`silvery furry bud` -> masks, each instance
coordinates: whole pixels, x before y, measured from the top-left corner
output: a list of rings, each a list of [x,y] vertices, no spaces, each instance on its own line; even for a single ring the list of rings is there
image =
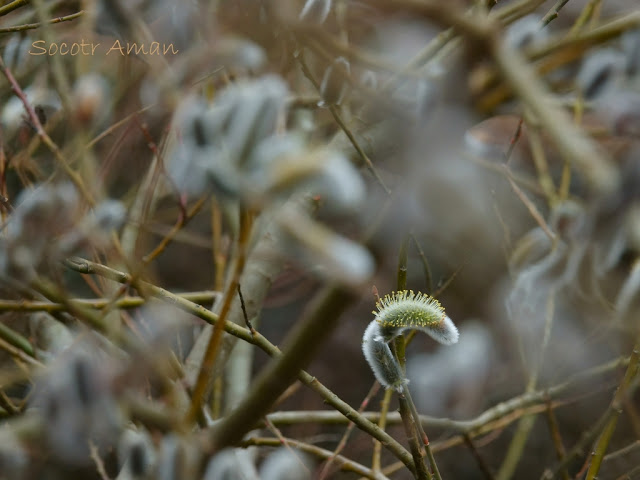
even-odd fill
[[[91,463],[89,444],[93,443],[99,450],[113,444],[119,433],[122,420],[119,409],[110,390],[109,381],[96,359],[83,352],[76,352],[55,367],[37,388],[34,404],[40,407],[46,427],[44,436],[51,453],[61,462],[72,465],[86,465]]]
[[[229,448],[221,451],[212,457],[208,464],[204,475],[203,480],[259,480],[258,474],[248,451],[240,449],[233,449]]]
[[[196,196],[201,195],[210,189],[226,196],[235,196],[238,191],[238,180],[236,171],[221,146],[223,137],[222,127],[228,119],[230,114],[230,108],[211,108],[202,98],[194,97],[189,97],[183,101],[175,112],[172,124],[175,128],[174,146],[171,150],[167,167],[169,176],[178,190]],[[214,140],[218,135],[219,143]]]
[[[542,28],[541,19],[538,15],[532,14],[524,17],[516,21],[508,26],[505,35],[505,42],[513,48],[519,49],[528,47],[534,45],[547,37],[547,30]]]
[[[225,144],[233,163],[242,164],[248,159],[252,149],[261,142],[275,133],[279,116],[283,112],[288,94],[288,88],[285,82],[279,77],[275,75],[266,75],[256,80],[236,83],[222,91],[216,100],[215,106],[230,110],[228,124],[224,125]]]
[[[353,211],[361,205],[365,197],[365,186],[360,174],[347,158],[336,152],[326,149],[306,150],[304,143],[300,137],[292,135],[270,137],[255,148],[247,167],[247,171],[244,178],[245,190],[259,203],[266,199],[280,197],[286,198],[295,191],[308,191],[314,195],[321,195],[326,206],[332,210]]]
[[[123,225],[127,215],[127,208],[119,200],[108,199],[97,205],[91,212],[87,218],[88,223],[94,228],[101,230],[104,234],[119,229]]]
[[[330,12],[332,4],[332,0],[307,0],[300,14],[299,19],[304,22],[307,22],[319,25],[324,23]]]
[[[348,86],[347,79],[350,74],[350,63],[343,57],[338,57],[326,68],[320,87],[320,94],[323,100],[318,104],[322,106],[340,105],[345,95]]]
[[[320,194],[323,198],[323,203],[330,209],[336,211],[348,211],[352,212],[361,207],[365,200],[366,190],[364,182],[359,172],[345,156],[337,152],[327,151],[319,152],[323,167],[321,173],[312,180],[310,187],[312,193]]]
[[[104,77],[96,73],[89,73],[79,78],[73,87],[72,104],[74,120],[85,127],[89,126],[97,121],[103,120],[108,115],[110,107],[109,100],[109,85]]]
[[[146,431],[135,431],[131,429],[127,429],[121,436],[119,441],[117,450],[118,456],[118,461],[121,471],[116,480],[140,480],[148,478],[152,472],[156,456],[152,441],[149,435]]]
[[[603,49],[594,52],[585,58],[583,62],[577,77],[576,82],[583,96],[588,99],[594,99],[603,95],[612,89],[623,72],[625,67],[625,58],[623,54],[618,51],[611,49]]]
[[[365,70],[360,77],[360,84],[364,87],[371,90],[376,90],[378,87],[378,79],[375,73],[370,70]]]
[[[607,125],[614,134],[623,136],[640,138],[640,93],[630,90],[621,90],[619,89],[606,96],[608,97],[597,106],[598,111],[604,119]]]
[[[393,389],[400,393],[408,382],[404,375],[400,366],[391,351],[389,346],[383,337],[380,324],[374,319],[369,325],[365,331],[362,343],[362,349],[366,360],[372,370],[377,381],[386,389]]]
[[[260,470],[260,480],[311,480],[313,464],[312,460],[308,455],[303,452],[297,451],[287,447],[280,447],[268,455],[262,464]]]
[[[30,104],[44,112],[48,118],[61,109],[61,102],[57,93],[53,90],[39,85],[33,84],[23,90]],[[5,135],[11,134],[17,131],[23,123],[25,114],[23,102],[17,97],[13,96],[5,103],[0,116],[2,124],[6,130]],[[41,123],[44,123],[41,118]]]
[[[0,431],[0,478],[5,479],[18,480],[27,479],[27,469],[29,462],[29,458],[26,451],[21,445],[19,440],[12,430],[8,428],[2,428]]]
[[[624,53],[626,57],[626,74],[632,77],[640,74],[640,29],[634,29],[624,33],[621,39],[622,47]]]
[[[202,98],[188,98],[179,108],[174,118],[176,137],[168,168],[169,174],[179,191],[199,195],[209,190],[226,197],[235,197],[242,193],[241,186],[244,170],[253,152],[261,143],[275,134],[279,117],[283,113],[288,91],[286,83],[279,76],[267,75],[255,80],[238,82],[221,91],[213,105],[209,106]]]
[[[375,318],[366,329],[363,339],[363,352],[377,379],[385,388],[394,388],[400,393],[407,381],[403,374],[388,345],[391,340],[408,330],[418,330],[426,333],[440,343],[450,345],[458,342],[459,334],[457,329],[451,320],[445,313],[443,308],[437,300],[423,293],[404,290],[390,293],[376,303],[377,311],[373,311]]]
[[[52,360],[71,346],[74,340],[74,336],[69,328],[52,316],[45,312],[36,312],[28,316],[29,327],[30,333],[38,350],[38,358],[42,359],[48,362]]]
[[[171,433],[164,436],[160,446],[159,459],[157,467],[157,476],[158,480],[180,480],[186,478],[191,478],[190,472],[189,453],[184,442],[176,435]]]
[[[11,35],[5,46],[4,51],[3,58],[6,64],[11,70],[13,74],[19,77],[31,56],[29,52],[31,48],[31,38],[22,34],[24,32],[18,32],[12,35]]]
[[[328,276],[346,284],[355,285],[360,285],[371,277],[374,271],[375,263],[370,253],[362,246],[337,234],[306,216],[295,208],[284,208],[278,218],[278,222],[283,234],[283,239],[286,243],[284,249],[291,252],[304,262],[312,265],[316,264],[325,269]]]

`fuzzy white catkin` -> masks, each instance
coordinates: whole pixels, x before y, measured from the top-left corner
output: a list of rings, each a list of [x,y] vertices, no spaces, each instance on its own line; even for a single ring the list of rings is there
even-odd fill
[[[326,152],[323,171],[312,181],[311,186],[313,193],[317,193],[323,196],[325,205],[330,209],[334,211],[347,211],[354,212],[364,203],[366,196],[366,190],[364,182],[359,172],[353,165],[344,155],[334,152]]]
[[[367,362],[372,370],[377,381],[386,389],[393,389],[400,393],[403,389],[404,385],[408,383],[397,361],[393,356],[389,346],[383,337],[380,326],[377,320],[373,320],[366,329],[363,338],[362,347],[363,353]]]
[[[162,440],[160,447],[160,451],[157,472],[159,480],[179,480],[185,478],[186,470],[186,454],[185,447],[177,435],[172,433],[165,436]]]
[[[146,479],[152,471],[155,461],[155,452],[152,441],[148,433],[144,431],[139,432],[132,429],[127,429],[121,436],[117,448],[118,460],[121,470],[116,480],[137,480]]]
[[[619,79],[623,72],[625,67],[625,57],[621,52],[611,49],[602,49],[592,53],[585,58],[577,75],[576,82],[583,96],[588,99],[595,99],[602,96],[611,91]]]
[[[286,447],[282,447],[269,454],[262,464],[260,470],[260,480],[311,480],[312,474],[313,464],[310,457],[302,452],[296,451]]]
[[[88,353],[81,351],[77,351],[63,357],[65,361],[57,362],[47,377],[38,383],[34,397],[34,404],[40,408],[45,426],[44,437],[50,452],[59,462],[72,466],[88,465],[92,463],[89,448],[90,440],[98,450],[102,451],[117,440],[122,426],[122,415],[110,389],[109,383],[103,364],[99,362]]]
[[[35,312],[29,316],[28,322],[31,335],[38,349],[38,358],[48,363],[72,345],[74,341],[74,335],[65,325],[52,316],[45,312]]]
[[[441,323],[439,324],[427,327],[415,327],[402,329],[404,331],[414,329],[426,333],[439,343],[445,345],[452,345],[458,342],[459,336],[458,330],[453,322],[446,314]]]
[[[246,452],[236,449],[225,449],[213,456],[207,465],[203,480],[258,480],[257,472],[250,458],[246,458]]]
[[[283,208],[277,219],[282,230],[286,244],[285,248],[297,253],[301,261],[313,265],[318,264],[325,269],[328,276],[347,285],[357,286],[368,280],[374,272],[375,262],[372,256],[366,248],[350,240],[335,233],[326,227],[312,220],[293,206],[292,208]]]
[[[19,480],[26,479],[26,472],[29,461],[28,455],[20,443],[20,441],[12,430],[7,427],[0,429],[0,478],[5,479]]]
[[[505,42],[513,48],[518,49],[528,47],[537,43],[546,38],[548,30],[544,28],[542,28],[541,19],[538,15],[532,14],[524,17],[511,24],[507,29],[505,35]]]
[[[626,71],[627,75],[632,76],[637,75],[640,71],[640,27],[632,30],[625,32],[621,38],[622,48],[626,57]]]

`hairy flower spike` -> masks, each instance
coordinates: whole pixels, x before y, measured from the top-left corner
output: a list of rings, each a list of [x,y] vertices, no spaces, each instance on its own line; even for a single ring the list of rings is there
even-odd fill
[[[363,353],[378,382],[387,389],[393,389],[400,393],[408,382],[404,375],[400,366],[392,354],[389,346],[384,339],[382,330],[380,325],[374,320],[369,325],[364,334],[362,345]]]
[[[425,332],[440,343],[447,345],[457,343],[459,335],[457,329],[451,320],[445,313],[444,309],[436,299],[423,293],[404,290],[392,293],[379,300],[376,305],[378,312],[371,312],[377,315],[375,319],[380,325],[386,342],[408,330],[415,329]]]
[[[393,292],[387,295],[378,301],[376,305],[378,312],[373,312],[382,327],[422,327],[437,324],[443,320],[445,316],[444,309],[436,299],[420,292],[416,294],[412,291],[403,290],[398,292]]]
[[[368,326],[363,337],[363,353],[377,380],[387,389],[393,388],[400,393],[408,382],[403,373],[388,344],[392,339],[400,335],[407,330],[419,330],[425,332],[441,344],[450,345],[458,342],[459,334],[457,329],[449,317],[445,314],[444,309],[436,299],[421,292],[415,293],[410,290],[403,290],[386,295],[376,303],[377,311],[372,312],[375,316],[374,320]]]

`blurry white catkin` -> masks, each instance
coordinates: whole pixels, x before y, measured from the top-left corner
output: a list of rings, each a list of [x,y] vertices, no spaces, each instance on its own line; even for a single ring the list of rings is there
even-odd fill
[[[625,56],[619,51],[612,49],[602,49],[589,53],[583,61],[580,69],[576,78],[576,83],[581,93],[585,98],[593,100],[603,96],[608,93],[612,92],[616,85],[618,85],[625,68]]]
[[[72,113],[74,120],[84,128],[88,128],[98,122],[103,121],[108,117],[111,106],[109,100],[111,98],[109,85],[107,81],[102,75],[95,73],[89,73],[78,78],[73,87],[72,100]]]
[[[253,201],[258,204],[279,198],[284,200],[297,191],[321,196],[324,206],[332,211],[353,212],[357,210],[365,199],[365,186],[360,173],[343,154],[324,148],[307,148],[301,137],[294,134],[288,134],[281,136],[274,136],[261,142],[254,150],[246,169],[247,173],[243,178],[243,190],[254,197]]]
[[[287,447],[281,447],[269,454],[260,467],[260,480],[311,480],[313,467],[313,462],[307,454]]]
[[[188,469],[187,464],[187,456],[186,447],[183,443],[180,437],[173,433],[169,433],[163,437],[160,445],[159,454],[159,459],[157,465],[157,480],[178,480],[188,478],[187,473]]]
[[[136,431],[129,428],[124,431],[119,440],[117,450],[120,472],[115,480],[145,480],[151,477],[156,459],[156,453],[151,439],[149,435],[146,431]]]
[[[352,241],[333,232],[319,223],[315,222],[293,205],[286,205],[276,217],[283,234],[283,250],[298,257],[299,260],[312,266],[319,265],[328,277],[348,285],[360,286],[370,278],[374,271],[375,265],[374,259],[367,249]]]
[[[513,48],[519,49],[534,46],[540,43],[548,37],[547,28],[542,28],[541,17],[532,13],[514,22],[507,27],[505,35],[505,42]]]
[[[312,23],[318,25],[322,24],[327,18],[330,12],[332,4],[332,0],[307,0],[300,14],[299,19],[304,22]]]
[[[37,386],[33,402],[40,410],[45,426],[44,439],[52,455],[60,462],[74,466],[87,465],[91,463],[89,446],[92,442],[99,451],[113,444],[118,437],[122,424],[122,415],[110,389],[108,374],[104,370],[103,365],[88,353],[78,350],[67,356],[59,363],[54,366]]]
[[[58,320],[45,312],[36,312],[29,315],[28,323],[30,333],[38,350],[37,354],[38,358],[48,363],[72,345],[74,340],[74,336],[70,329]]]
[[[369,325],[365,331],[362,342],[362,349],[366,360],[372,370],[377,381],[386,389],[393,389],[400,393],[408,382],[405,377],[400,366],[393,355],[388,344],[383,337],[380,325],[375,319]]]
[[[179,191],[195,195],[210,191],[227,198],[239,196],[244,170],[255,148],[275,134],[279,117],[284,111],[288,90],[286,83],[277,75],[266,75],[255,80],[238,82],[221,91],[211,106],[203,98],[189,97],[180,105],[174,117],[174,145],[169,156],[168,173]]]
[[[33,84],[24,89],[25,96],[33,107],[41,107],[48,117],[61,108],[61,102],[57,93],[52,89],[47,88],[46,86]],[[13,134],[20,126],[23,122],[25,112],[23,102],[17,97],[13,95],[4,105],[0,118],[5,131],[2,133],[7,137]]]
[[[240,449],[233,449],[229,448],[221,451],[212,457],[208,464],[204,475],[203,480],[259,480],[258,474],[251,457],[246,450]]]
[[[640,73],[640,28],[635,28],[637,29],[630,30],[624,33],[621,39],[622,47],[624,53],[626,57],[626,72],[629,77],[634,77]]]
[[[26,451],[22,446],[19,440],[11,429],[7,427],[0,427],[0,478],[6,479],[17,480],[27,479],[27,469],[29,462],[29,458]]]
[[[408,382],[396,360],[393,356],[388,343],[407,330],[418,330],[426,333],[443,345],[450,345],[458,342],[459,335],[458,330],[437,300],[423,293],[404,290],[397,292],[393,292],[379,300],[376,305],[377,311],[374,319],[365,330],[362,347],[365,358],[369,364],[377,380],[387,389],[393,388],[400,393]]]

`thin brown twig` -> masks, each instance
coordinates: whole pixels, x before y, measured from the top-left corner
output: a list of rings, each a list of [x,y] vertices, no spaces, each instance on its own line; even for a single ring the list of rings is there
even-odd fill
[[[482,456],[478,451],[470,435],[467,433],[463,436],[465,444],[466,444],[484,476],[486,480],[495,480],[493,473]]]
[[[36,29],[42,26],[43,24],[39,22],[36,23],[17,25],[9,27],[4,27],[0,28],[0,34],[4,33],[8,33],[24,31]],[[46,23],[50,24],[55,24],[74,20],[80,17],[84,14],[83,10],[78,11],[78,12],[64,16],[51,19]]]
[[[148,264],[160,255],[177,235],[179,231],[183,229],[193,217],[198,214],[206,202],[206,196],[203,196],[193,205],[188,210],[185,215],[180,215],[174,226],[171,229],[162,239],[156,247],[149,253],[142,258],[143,264]]]
[[[567,453],[563,443],[560,431],[555,413],[552,407],[551,400],[549,397],[546,402],[547,406],[546,415],[547,413],[547,421],[558,460],[558,461],[562,462]],[[570,478],[567,468],[561,468],[561,474],[564,480],[569,480]]]
[[[244,268],[247,255],[248,242],[250,237],[251,227],[251,213],[243,208],[241,208],[240,217],[240,228],[237,245],[237,254],[233,274],[222,300],[222,306],[219,314],[219,318],[215,325],[204,355],[193,391],[190,409],[188,415],[189,422],[195,420],[203,404],[206,394],[207,388],[210,378],[210,373],[214,364],[222,337],[223,327],[231,308],[233,298],[237,293],[237,286]]]
[[[333,454],[325,463],[318,476],[318,480],[324,480],[329,473],[332,465],[337,457],[342,451],[346,445],[355,426],[354,422],[349,422],[344,433],[333,452]],[[358,410],[360,414],[367,408],[371,399],[376,395],[380,388],[380,384],[377,382],[372,386],[362,402]]]
[[[3,16],[29,3],[29,0],[15,0],[1,7],[0,8],[0,16]]]

